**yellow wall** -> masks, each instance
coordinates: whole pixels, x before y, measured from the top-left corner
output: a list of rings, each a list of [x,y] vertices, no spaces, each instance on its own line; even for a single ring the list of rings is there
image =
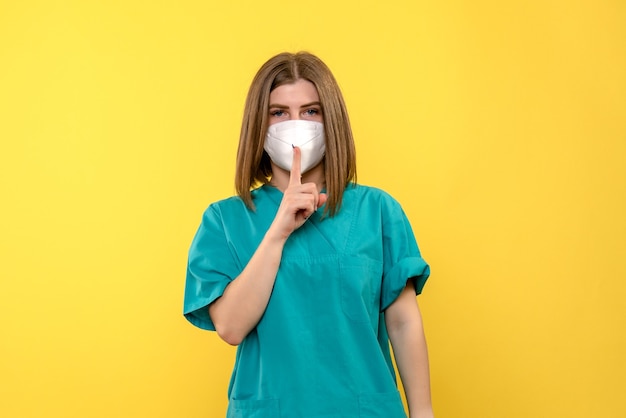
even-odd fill
[[[626,262],[626,3],[620,0],[442,1],[330,1],[305,2],[213,1],[0,1],[0,417],[223,417],[233,350],[212,334],[193,329],[181,315],[186,252],[205,206],[232,193],[233,162],[245,92],[258,65],[278,51],[307,49],[321,56],[332,67],[344,90],[356,134],[360,182],[387,189],[404,205],[433,273],[421,300],[431,352],[433,398],[438,417],[623,417],[626,368]]]

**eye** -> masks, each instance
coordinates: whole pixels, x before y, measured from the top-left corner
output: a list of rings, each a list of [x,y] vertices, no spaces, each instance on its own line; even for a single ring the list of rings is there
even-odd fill
[[[320,114],[320,110],[316,108],[312,108],[305,110],[303,113],[307,116],[315,116]]]
[[[275,117],[282,117],[284,115],[284,111],[279,109],[277,110],[270,111],[270,116]]]

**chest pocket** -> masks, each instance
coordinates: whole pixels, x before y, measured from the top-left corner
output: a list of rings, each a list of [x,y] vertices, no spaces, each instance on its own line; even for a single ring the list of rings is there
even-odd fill
[[[343,261],[339,267],[340,283],[341,303],[342,309],[345,315],[352,320],[361,322],[366,322],[370,321],[378,316],[380,309],[380,300],[382,280],[382,263],[371,259],[365,258],[354,257]]]

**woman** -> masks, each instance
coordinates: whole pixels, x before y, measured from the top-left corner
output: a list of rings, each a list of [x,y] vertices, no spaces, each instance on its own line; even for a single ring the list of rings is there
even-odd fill
[[[256,75],[248,92],[237,157],[236,185],[238,196],[212,204],[206,211],[189,253],[184,312],[190,323],[207,330],[215,330],[225,342],[239,347],[229,389],[228,417],[406,417],[395,380],[389,345],[391,341],[412,417],[432,417],[427,352],[421,317],[416,300],[429,274],[429,267],[420,255],[411,227],[399,204],[383,191],[356,184],[355,151],[349,120],[340,90],[327,65],[310,53],[280,54],[267,61]]]

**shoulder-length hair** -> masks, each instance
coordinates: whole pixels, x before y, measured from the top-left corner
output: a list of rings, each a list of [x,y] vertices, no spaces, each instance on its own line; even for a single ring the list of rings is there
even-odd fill
[[[326,149],[324,160],[327,199],[325,212],[332,216],[340,209],[344,190],[350,182],[356,182],[356,159],[354,142],[346,106],[338,85],[329,68],[316,56],[307,52],[282,53],[271,58],[260,68],[253,80],[246,99],[237,157],[235,182],[237,193],[249,208],[255,210],[250,189],[269,182],[272,174],[269,155],[263,150],[266,132],[269,124],[269,98],[272,91],[281,85],[293,83],[299,79],[309,80],[317,89],[322,110],[325,133]]]

